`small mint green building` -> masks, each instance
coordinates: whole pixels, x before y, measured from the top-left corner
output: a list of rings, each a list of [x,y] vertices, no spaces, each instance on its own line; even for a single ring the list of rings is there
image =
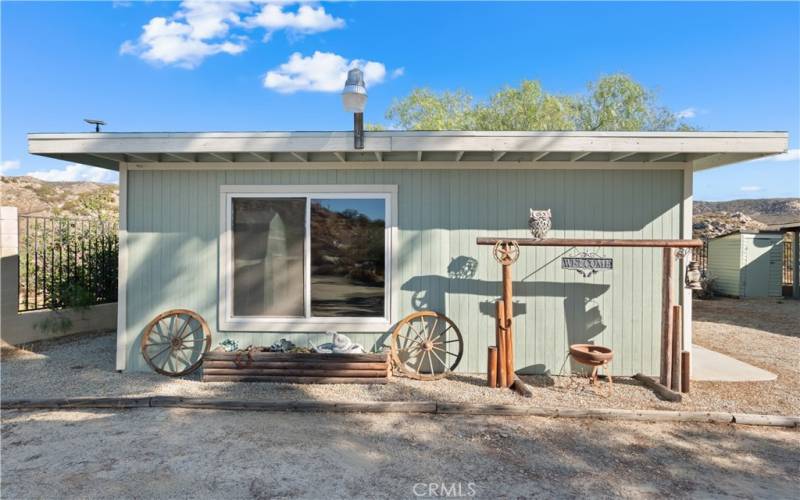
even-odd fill
[[[708,243],[708,258],[707,271],[715,280],[715,291],[723,295],[740,298],[782,297],[782,283],[784,238],[781,232],[737,231],[732,233],[711,239]]]
[[[431,309],[447,315],[459,326],[465,341],[461,372],[485,372],[488,345],[494,344],[494,302],[501,293],[501,272],[488,247],[476,246],[476,237],[527,237],[529,208],[552,210],[551,238],[691,239],[693,172],[786,151],[788,134],[766,132],[367,132],[363,149],[354,149],[352,132],[117,133],[29,134],[30,153],[120,171],[120,246],[117,369],[128,371],[149,370],[138,349],[142,331],[151,318],[168,309],[185,308],[199,313],[212,328],[213,345],[230,338],[242,345],[266,345],[286,336],[299,345],[323,342],[329,329],[344,333],[373,350],[382,346],[395,323],[414,310]],[[660,352],[661,252],[655,248],[525,248],[513,268],[516,367],[525,373],[560,373],[570,344],[592,342],[614,348],[613,374],[658,373]],[[613,258],[613,268],[587,277],[561,267],[561,258],[586,251]],[[684,306],[684,346],[691,347],[691,294],[679,286],[683,273],[676,273],[675,299]],[[343,241],[359,239],[358,256],[336,253]],[[358,276],[360,286],[342,286],[344,276]],[[360,221],[356,225],[335,225],[344,218]]]

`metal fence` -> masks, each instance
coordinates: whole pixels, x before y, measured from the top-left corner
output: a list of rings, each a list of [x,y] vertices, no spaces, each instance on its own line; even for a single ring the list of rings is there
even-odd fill
[[[19,311],[95,305],[117,301],[118,229],[116,223],[91,219],[74,219],[28,216],[19,216]]]
[[[705,277],[707,273],[708,259],[708,238],[702,238],[703,245],[701,247],[693,248],[692,260],[698,263],[701,273]]]

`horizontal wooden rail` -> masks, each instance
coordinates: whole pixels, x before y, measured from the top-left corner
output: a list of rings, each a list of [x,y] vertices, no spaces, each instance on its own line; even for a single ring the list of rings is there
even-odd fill
[[[0,402],[0,407],[3,411],[14,410],[59,410],[97,408],[107,409],[174,408],[286,412],[403,413],[422,413],[452,415],[478,415],[567,418],[589,418],[607,420],[625,420],[659,422],[695,422],[790,427],[800,427],[800,415],[767,415],[724,412],[614,409],[592,408],[558,408],[511,404],[490,404],[452,403],[429,401],[382,401],[360,402],[319,401],[315,400],[279,401],[214,399],[171,396],[152,396],[148,397],[75,398],[27,400],[23,399],[5,399]]]
[[[551,238],[543,239],[523,238],[519,239],[509,238],[500,238],[478,237],[476,241],[478,245],[494,245],[501,241],[514,241],[520,246],[581,247],[629,247],[652,248],[688,248],[703,247],[702,241],[697,239],[689,240],[673,240],[665,239],[659,240],[637,239],[567,239]]]

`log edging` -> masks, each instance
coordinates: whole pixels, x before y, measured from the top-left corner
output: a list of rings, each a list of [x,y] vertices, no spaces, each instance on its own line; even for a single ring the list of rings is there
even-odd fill
[[[223,399],[189,398],[170,396],[90,398],[20,399],[0,401],[0,410],[35,410],[39,409],[56,410],[81,409],[124,409],[157,407],[246,411],[368,413],[417,413],[451,415],[528,416],[559,418],[587,418],[609,420],[657,422],[694,422],[785,427],[800,427],[800,416],[766,415],[742,413],[691,411],[612,409],[594,408],[551,408],[502,404],[447,403],[430,401],[344,402],[306,400],[288,401],[232,400]]]

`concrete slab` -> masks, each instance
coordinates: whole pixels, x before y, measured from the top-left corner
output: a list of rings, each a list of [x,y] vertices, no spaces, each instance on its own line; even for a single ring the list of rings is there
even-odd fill
[[[692,381],[742,382],[769,381],[777,379],[777,375],[718,352],[707,349],[697,345],[693,345],[692,358]]]

